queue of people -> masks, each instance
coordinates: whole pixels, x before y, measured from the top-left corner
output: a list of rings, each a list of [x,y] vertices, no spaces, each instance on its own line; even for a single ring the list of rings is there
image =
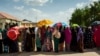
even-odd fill
[[[6,52],[8,53],[17,52],[19,51],[19,47],[18,42],[21,42],[21,48],[22,52],[24,51],[29,52],[33,51],[42,52],[40,51],[47,52],[52,52],[52,51],[56,52],[71,51],[84,52],[84,49],[88,48],[92,48],[91,49],[95,47],[95,43],[96,43],[94,39],[94,30],[93,32],[91,27],[82,28],[84,27],[67,27],[63,26],[57,27],[59,26],[53,27],[48,26],[48,27],[43,26],[41,27],[32,27],[24,28],[18,31],[20,32],[20,33],[17,39],[15,40],[8,39],[10,38],[7,36],[8,26],[6,29],[2,30],[0,30],[0,37],[3,37],[1,38],[0,39],[0,53]],[[12,27],[14,27],[13,25]]]

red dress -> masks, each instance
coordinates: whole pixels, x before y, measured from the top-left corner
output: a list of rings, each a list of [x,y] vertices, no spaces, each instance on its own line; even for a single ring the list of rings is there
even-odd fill
[[[46,36],[45,37],[45,33],[46,29],[42,27],[41,30],[41,40],[42,46],[44,44],[44,40]]]
[[[96,26],[94,29],[94,40],[97,47],[100,47],[100,26]]]

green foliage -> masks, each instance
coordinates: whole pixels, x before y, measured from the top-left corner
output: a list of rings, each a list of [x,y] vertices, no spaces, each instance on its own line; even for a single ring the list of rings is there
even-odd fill
[[[81,9],[77,8],[76,9],[73,13],[70,21],[70,24],[74,24],[75,23],[82,26],[88,26],[94,21],[99,21],[100,19],[100,1],[96,2],[92,3],[94,4],[90,4],[90,6],[86,6],[86,7]]]

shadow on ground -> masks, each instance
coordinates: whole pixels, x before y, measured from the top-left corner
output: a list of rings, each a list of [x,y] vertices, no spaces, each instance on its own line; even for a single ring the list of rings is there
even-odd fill
[[[16,53],[10,53],[6,54],[8,53],[2,54],[0,54],[0,56],[32,56],[39,55],[37,56],[43,55],[47,56],[48,55],[64,55],[75,54],[79,53],[80,54],[82,53],[76,52],[71,52],[73,51],[69,52],[61,52],[57,53],[53,52],[28,52]],[[87,49],[83,50],[86,51],[83,53],[91,52],[95,52],[100,55],[100,50],[94,49]]]

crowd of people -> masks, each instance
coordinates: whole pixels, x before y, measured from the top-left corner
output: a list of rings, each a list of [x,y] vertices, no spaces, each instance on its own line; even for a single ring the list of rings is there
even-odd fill
[[[40,51],[46,52],[50,52],[55,51],[53,52],[67,51],[84,52],[84,49],[91,48],[91,49],[95,47],[96,46],[95,43],[93,33],[95,32],[92,29],[92,27],[69,27],[61,26],[57,27],[59,26],[52,27],[48,26],[48,27],[43,26],[41,27],[32,27],[24,28],[18,31],[20,32],[20,33],[17,39],[15,40],[8,39],[10,38],[7,36],[7,32],[9,28],[7,27],[3,30],[0,30],[0,37],[1,37],[3,38],[0,38],[0,53],[6,52],[10,53],[14,52],[18,52],[19,50],[18,46],[18,42],[21,42],[22,43],[21,47],[22,51],[31,52],[31,51],[35,51],[35,48],[37,52],[42,52]],[[17,25],[14,25],[10,27],[10,28],[15,26]],[[1,35],[2,33],[2,36]]]

